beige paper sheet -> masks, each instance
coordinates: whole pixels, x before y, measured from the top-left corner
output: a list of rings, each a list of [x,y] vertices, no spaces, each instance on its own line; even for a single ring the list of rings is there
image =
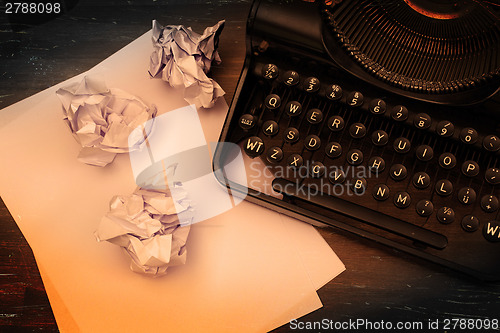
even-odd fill
[[[95,242],[93,234],[113,195],[130,193],[136,188],[127,154],[119,155],[113,163],[104,168],[85,165],[76,160],[79,148],[63,122],[60,103],[54,93],[63,83],[0,111],[0,148],[4,161],[0,166],[0,194],[33,250],[61,331],[103,332],[168,331],[240,331],[259,332],[269,330],[321,307],[321,302],[314,291],[344,270],[344,266],[314,228],[269,210],[244,202],[232,210],[209,220],[194,225],[188,240],[188,261],[186,265],[172,269],[166,277],[153,279],[130,272],[124,255],[114,245]],[[117,87],[140,97],[144,102],[157,104],[159,114],[187,105],[180,93],[161,80],[149,78],[147,69],[151,48],[149,32],[89,71],[103,75],[109,87]],[[198,110],[208,142],[217,140],[227,109],[226,103],[221,98],[212,110]],[[82,76],[69,80],[80,80]]]

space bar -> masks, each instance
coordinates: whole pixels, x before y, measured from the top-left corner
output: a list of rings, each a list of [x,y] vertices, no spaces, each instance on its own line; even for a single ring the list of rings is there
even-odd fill
[[[319,193],[313,194],[298,190],[296,184],[285,179],[275,178],[272,184],[274,190],[283,194],[301,199],[310,203],[330,209],[340,214],[354,218],[361,221],[402,236],[428,245],[438,249],[444,249],[447,245],[447,238],[443,235],[408,223],[395,218],[335,197]]]

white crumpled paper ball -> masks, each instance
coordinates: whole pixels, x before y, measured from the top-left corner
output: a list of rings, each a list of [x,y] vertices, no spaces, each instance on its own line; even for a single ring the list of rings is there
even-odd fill
[[[64,119],[76,140],[81,144],[82,148],[78,156],[78,160],[87,164],[98,166],[104,166],[112,162],[116,154],[128,152],[139,147],[144,140],[143,136],[135,138],[128,137],[136,127],[140,126],[156,116],[157,109],[153,104],[150,108],[138,98],[122,90],[115,88],[108,89],[104,81],[97,77],[85,76],[81,82],[74,82],[55,91],[63,105]],[[150,128],[145,130],[149,132]]]
[[[171,25],[163,27],[154,19],[152,31],[152,39],[154,50],[150,58],[150,75],[154,77],[161,73],[162,79],[168,82],[173,88],[183,88],[185,100],[199,107],[209,108],[215,104],[216,99],[225,93],[218,83],[206,75],[209,71],[213,60],[219,64],[221,60],[217,52],[218,38],[223,28],[225,21],[221,21],[211,27],[207,27],[201,35],[181,25]]]

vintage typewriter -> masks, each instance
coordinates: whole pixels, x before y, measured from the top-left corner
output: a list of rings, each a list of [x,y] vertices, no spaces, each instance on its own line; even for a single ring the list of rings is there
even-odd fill
[[[242,73],[219,141],[239,144],[247,161],[248,182],[241,182],[218,172],[219,180],[235,192],[249,193],[246,199],[314,224],[333,226],[486,280],[500,280],[500,92],[500,37],[499,6],[487,1],[420,0],[342,1],[284,1],[260,0],[253,4],[247,23],[247,54]],[[234,158],[234,152],[218,147],[213,167],[219,171]]]

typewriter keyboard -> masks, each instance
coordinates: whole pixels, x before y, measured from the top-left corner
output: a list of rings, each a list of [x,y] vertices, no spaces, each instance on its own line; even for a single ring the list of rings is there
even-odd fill
[[[232,140],[241,144],[243,150],[250,158],[261,158],[273,175],[272,188],[291,202],[300,202],[312,212],[327,216],[332,212],[350,217],[382,232],[382,237],[390,238],[394,235],[410,240],[414,247],[438,253],[441,258],[467,266],[481,258],[499,252],[500,232],[499,204],[500,164],[500,140],[497,125],[477,120],[472,111],[423,103],[388,94],[374,88],[359,85],[332,72],[307,69],[302,72],[284,64],[256,63],[248,74],[253,82],[239,97],[245,101],[234,116]]]

